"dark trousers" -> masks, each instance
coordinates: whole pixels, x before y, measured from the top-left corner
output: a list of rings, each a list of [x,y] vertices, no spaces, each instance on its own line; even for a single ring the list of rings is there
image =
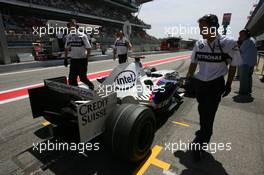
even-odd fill
[[[69,76],[69,84],[74,86],[78,86],[78,84],[77,79],[79,75],[79,77],[81,82],[82,82],[87,85],[90,89],[94,89],[94,85],[93,84],[87,77],[87,71],[88,61],[85,57],[84,59],[71,59],[71,62]]]
[[[221,96],[224,91],[225,83],[224,77],[221,77],[214,80],[207,82],[201,81],[197,79],[194,79],[195,92],[196,98],[198,102],[198,110],[200,117],[200,128],[201,129],[196,132],[196,137],[195,142],[202,144],[203,143],[209,143],[213,132],[213,125],[217,109],[221,100]]]
[[[125,63],[127,60],[127,54],[121,54],[123,55],[118,55],[119,60],[119,64]]]
[[[63,39],[58,39],[58,43],[59,49],[60,51],[64,51],[64,44]]]
[[[239,72],[240,76],[239,77],[240,83],[239,94],[246,95],[248,95],[252,93],[252,77],[254,70],[254,66],[245,65],[241,65],[239,68]]]

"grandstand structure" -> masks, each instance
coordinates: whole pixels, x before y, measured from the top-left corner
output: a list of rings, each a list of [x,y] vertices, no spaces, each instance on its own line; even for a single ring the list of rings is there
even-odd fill
[[[47,46],[45,49],[50,55],[53,50],[53,38],[57,36],[48,35],[42,36],[35,35],[33,31],[33,27],[44,27],[47,25],[47,21],[52,20],[62,21],[66,22],[73,18],[79,23],[94,25],[99,26],[100,33],[93,37],[103,45],[109,45],[113,44],[116,32],[123,29],[124,24],[129,24],[131,27],[131,39],[132,44],[153,43],[157,42],[157,39],[147,34],[146,30],[151,28],[151,25],[147,24],[141,20],[134,14],[138,12],[141,5],[153,0],[11,0],[0,0],[0,8],[1,12],[0,17],[0,37],[1,41],[0,50],[0,64],[6,64],[18,61],[17,54],[19,52],[25,52],[29,53],[33,51],[33,43],[38,42],[43,43]]]
[[[253,37],[254,36],[256,38],[257,44],[258,49],[263,51],[264,49],[264,26],[264,0],[259,0],[259,1],[251,15],[250,14],[249,19],[245,27],[245,28],[249,29]]]

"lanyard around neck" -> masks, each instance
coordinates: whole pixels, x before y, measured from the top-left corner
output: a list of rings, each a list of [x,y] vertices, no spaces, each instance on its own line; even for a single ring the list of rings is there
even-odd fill
[[[213,48],[209,42],[208,41],[208,45],[212,53],[214,53],[215,47],[215,43],[214,41]]]
[[[211,43],[208,43],[209,47],[212,52],[213,53],[214,53],[215,47],[215,43],[214,41],[213,47],[209,44]],[[222,47],[220,43],[220,40],[217,40],[219,48],[221,52],[222,54],[223,52]]]

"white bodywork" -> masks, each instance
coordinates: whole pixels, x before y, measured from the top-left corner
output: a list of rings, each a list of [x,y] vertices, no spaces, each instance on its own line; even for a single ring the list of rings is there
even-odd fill
[[[152,82],[154,86],[152,87],[157,88],[159,88],[157,84],[159,80],[164,79],[165,79],[165,75],[169,73],[175,73],[175,70],[162,70],[156,71],[151,73],[152,76],[148,76],[145,72],[144,69],[141,68],[137,62],[131,62],[133,63],[128,63],[122,64],[117,66],[107,78],[99,87],[99,91],[104,91],[108,93],[113,92],[113,91],[117,93],[117,97],[122,100],[127,100],[128,96],[131,103],[131,97],[133,97],[137,102],[148,105],[152,105],[150,102],[150,97],[152,93],[153,89],[151,90],[149,85],[148,85],[144,82],[147,80]]]

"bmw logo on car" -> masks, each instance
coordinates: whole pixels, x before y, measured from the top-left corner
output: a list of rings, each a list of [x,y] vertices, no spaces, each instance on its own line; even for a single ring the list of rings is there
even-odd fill
[[[117,76],[114,81],[116,86],[116,89],[121,90],[127,90],[135,86],[136,80],[136,76],[135,72],[134,72],[130,70],[127,70],[120,72]]]

